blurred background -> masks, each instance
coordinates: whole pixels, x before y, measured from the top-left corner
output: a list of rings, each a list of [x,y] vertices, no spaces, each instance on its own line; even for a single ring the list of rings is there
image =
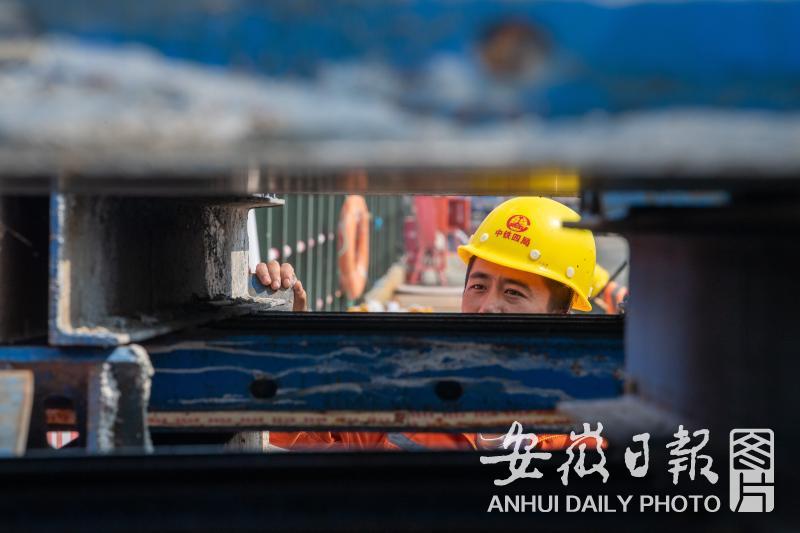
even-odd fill
[[[1,0],[0,5],[0,167],[21,176],[67,168],[74,173],[195,172],[195,176],[266,165],[273,169],[407,168],[524,170],[556,164],[577,171],[582,178],[653,175],[668,167],[672,176],[695,175],[711,167],[727,172],[784,168],[797,162],[799,41],[800,8],[796,2],[569,2],[279,1],[236,0],[105,2],[101,0]],[[509,176],[480,175],[485,193],[500,193]],[[476,184],[432,182],[427,188],[476,190]]]

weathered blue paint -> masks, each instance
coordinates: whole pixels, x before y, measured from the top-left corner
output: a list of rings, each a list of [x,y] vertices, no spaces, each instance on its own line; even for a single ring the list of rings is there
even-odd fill
[[[116,2],[85,0],[64,9],[61,1],[31,0],[26,5],[44,31],[69,34],[100,43],[142,43],[173,57],[279,77],[315,77],[334,64],[381,65],[402,81],[403,89],[396,97],[410,109],[455,115],[462,121],[508,118],[528,113],[551,117],[579,114],[601,109],[615,112],[673,106],[700,106],[778,109],[800,109],[800,95],[794,90],[800,80],[800,3],[748,1],[646,2],[500,1],[330,2],[326,0],[263,2],[240,0],[218,3],[136,1]],[[524,21],[550,40],[549,54],[534,76],[517,80],[494,79],[482,65],[477,49],[482,35],[495,24],[510,20]],[[462,72],[464,83],[488,97],[464,103],[458,91],[444,90],[439,73]],[[499,95],[503,106],[490,104]]]
[[[626,191],[605,191],[601,193],[601,201],[604,217],[613,220],[620,220],[627,216],[632,208],[665,207],[690,208],[717,208],[729,204],[731,200],[731,193],[724,191],[670,191],[654,194],[650,191],[636,190]]]
[[[561,400],[618,397],[622,392],[623,343],[622,320],[608,317],[538,317],[470,315],[395,315],[371,316],[264,313],[257,316],[230,320],[153,340],[144,346],[155,369],[149,407],[150,412],[257,411],[287,412],[376,411],[471,412],[548,410]],[[31,368],[36,374],[37,396],[54,394],[74,399],[78,409],[84,409],[88,398],[87,381],[91,371],[128,353],[126,348],[21,346],[0,348],[0,362],[14,368]],[[273,396],[270,387],[253,387],[255,383],[276,385]]]
[[[151,411],[262,410],[397,410],[402,409],[444,411],[550,409],[560,400],[614,397],[622,393],[621,371],[623,363],[622,339],[477,334],[468,336],[324,335],[234,335],[207,340],[185,338],[168,343],[146,346],[155,369],[150,407]],[[268,378],[277,382],[277,393],[272,399],[256,399],[248,389],[255,378]],[[456,381],[464,390],[458,400],[441,400],[434,389],[441,380]]]
[[[21,345],[19,346],[6,346],[0,347],[0,364],[5,363],[65,363],[73,362],[77,364],[79,363],[98,362],[106,360],[113,352],[113,348],[98,349],[92,348],[64,348],[40,345]]]
[[[134,345],[111,348],[71,347],[56,347],[37,345],[0,347],[0,367],[29,370],[33,373],[34,392],[28,441],[28,448],[48,448],[47,432],[53,429],[48,421],[47,402],[52,399],[67,401],[75,411],[74,428],[79,434],[77,444],[93,452],[109,449],[116,445],[147,446],[143,418],[152,370],[146,353],[139,347]]]

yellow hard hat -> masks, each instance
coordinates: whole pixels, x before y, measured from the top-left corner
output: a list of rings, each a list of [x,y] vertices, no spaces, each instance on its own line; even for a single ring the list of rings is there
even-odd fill
[[[510,268],[540,275],[570,287],[574,292],[572,307],[583,312],[592,310],[590,302],[596,257],[595,244],[591,230],[564,228],[562,222],[580,221],[580,216],[570,208],[549,198],[539,197],[517,197],[500,204],[484,220],[466,245],[459,246],[458,255],[466,264],[473,256]]]
[[[595,267],[592,284],[591,296],[595,296],[608,285],[610,279],[610,275],[608,271],[598,263]]]

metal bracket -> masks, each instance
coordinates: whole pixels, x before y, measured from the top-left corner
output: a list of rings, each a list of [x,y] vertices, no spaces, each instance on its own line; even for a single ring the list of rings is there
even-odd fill
[[[88,452],[103,453],[130,448],[134,448],[138,451],[152,452],[153,448],[147,425],[147,409],[150,396],[151,381],[154,371],[146,351],[140,346],[132,345],[115,349],[104,363],[95,367],[91,374],[89,383],[87,427],[88,432],[87,447]]]
[[[261,195],[245,200],[218,198],[140,198],[83,196],[55,194],[51,203],[50,284],[50,311],[49,340],[52,345],[114,346],[142,340],[200,323],[248,313],[255,308],[274,307],[277,302],[253,298],[249,292],[247,209],[255,205],[268,206],[282,205],[282,201],[271,196]]]

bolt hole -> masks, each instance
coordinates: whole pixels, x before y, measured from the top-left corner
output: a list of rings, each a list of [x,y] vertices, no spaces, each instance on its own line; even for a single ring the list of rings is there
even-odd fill
[[[249,389],[252,396],[259,399],[268,399],[275,396],[278,388],[278,386],[275,380],[270,378],[256,378],[251,383]]]
[[[454,401],[459,399],[463,393],[463,388],[461,384],[453,380],[441,380],[436,383],[435,390],[436,395],[443,401]]]

